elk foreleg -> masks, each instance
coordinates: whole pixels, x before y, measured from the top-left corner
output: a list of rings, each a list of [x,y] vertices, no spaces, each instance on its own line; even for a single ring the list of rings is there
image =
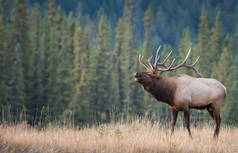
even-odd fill
[[[186,127],[188,131],[190,137],[192,138],[192,137],[190,129],[190,121],[189,117],[190,119],[190,114],[189,109],[184,111],[184,115]]]
[[[174,132],[174,128],[177,120],[178,111],[172,109],[172,119],[171,126],[172,126],[171,130],[171,134],[172,136]]]

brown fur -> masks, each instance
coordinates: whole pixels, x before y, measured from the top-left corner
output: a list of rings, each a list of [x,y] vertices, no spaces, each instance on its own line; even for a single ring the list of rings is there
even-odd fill
[[[151,94],[159,101],[161,101],[168,104],[168,105],[173,106],[174,96],[176,89],[176,85],[174,81],[175,79],[176,81],[176,77],[170,77],[166,78],[162,77],[158,77],[158,78],[152,80],[152,82],[146,84],[142,84],[143,88]]]

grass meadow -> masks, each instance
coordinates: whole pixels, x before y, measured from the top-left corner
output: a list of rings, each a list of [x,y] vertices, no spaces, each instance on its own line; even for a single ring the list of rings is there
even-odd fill
[[[72,153],[148,153],[223,153],[234,153],[238,152],[238,128],[234,128],[222,126],[219,137],[216,141],[213,138],[214,127],[209,125],[203,126],[198,128],[192,127],[193,140],[189,137],[187,131],[182,127],[177,127],[173,136],[170,135],[170,129],[168,126],[164,126],[159,123],[154,123],[144,120],[137,120],[132,122],[102,124],[78,129],[76,128],[54,126],[50,125],[43,129],[34,128],[23,123],[15,125],[0,125],[0,153]]]

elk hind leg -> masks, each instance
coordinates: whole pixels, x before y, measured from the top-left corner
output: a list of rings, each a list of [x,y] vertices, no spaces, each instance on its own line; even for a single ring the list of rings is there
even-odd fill
[[[220,114],[219,112],[215,112],[214,116],[215,116],[216,127],[214,133],[214,138],[217,138],[219,134],[220,125],[221,121]]]

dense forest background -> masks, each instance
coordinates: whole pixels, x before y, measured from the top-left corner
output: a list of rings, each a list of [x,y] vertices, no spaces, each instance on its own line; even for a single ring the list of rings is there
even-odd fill
[[[146,58],[154,54],[158,46],[162,45],[162,56],[166,56],[172,48],[177,63],[182,60],[189,48],[192,48],[192,54],[189,63],[200,54],[200,60],[197,66],[203,77],[212,77],[220,81],[226,86],[228,93],[222,112],[223,123],[234,125],[238,124],[238,18],[238,1],[232,0],[202,0],[198,1],[186,0],[99,0],[63,0],[59,1],[51,0],[0,0],[0,106],[1,122],[28,120],[29,124],[47,123],[55,121],[60,122],[72,122],[78,125],[88,123],[109,122],[113,120],[130,119],[137,117],[146,117],[166,123],[170,118],[170,109],[164,104],[156,102],[150,95],[143,91],[139,85],[133,81],[133,72],[145,70],[138,64],[138,54],[143,54]],[[209,117],[207,112],[194,110],[192,114],[191,119],[195,125],[212,121]],[[191,70],[182,69],[175,72],[165,73],[166,76],[185,73],[198,77]],[[183,124],[180,116],[178,123]]]

